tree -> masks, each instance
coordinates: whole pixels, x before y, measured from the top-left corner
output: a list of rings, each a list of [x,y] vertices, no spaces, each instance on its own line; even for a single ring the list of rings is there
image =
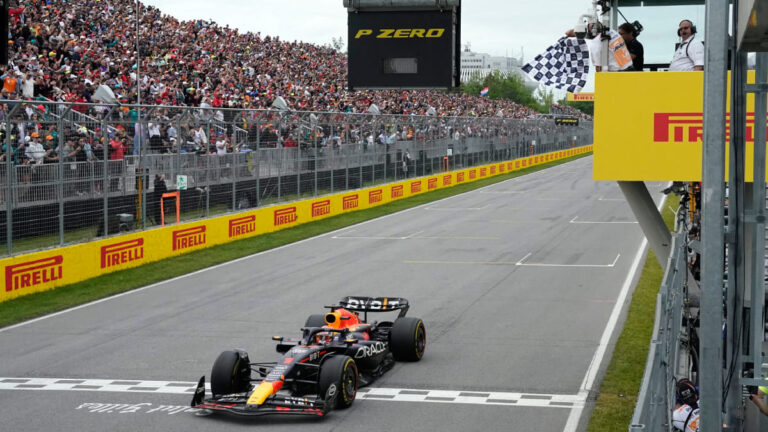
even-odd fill
[[[582,112],[591,116],[594,115],[594,102],[588,101],[568,101],[565,98],[558,102],[558,104],[568,106],[576,109]]]
[[[337,51],[341,52],[345,44],[344,43],[343,38],[344,37],[340,36],[338,38],[332,37],[332,39],[331,46]]]
[[[534,95],[536,99],[540,104],[544,110],[548,111],[550,106],[555,102],[555,98],[553,90],[546,87],[541,84],[537,89]]]
[[[508,74],[504,74],[499,71],[495,71],[484,77],[477,75],[473,76],[470,80],[462,85],[460,90],[464,93],[477,96],[483,88],[489,87],[489,92],[488,97],[492,99],[506,99],[511,100],[521,105],[527,106],[541,112],[548,108],[539,103],[533,94],[533,90],[525,86],[523,78],[513,73]]]

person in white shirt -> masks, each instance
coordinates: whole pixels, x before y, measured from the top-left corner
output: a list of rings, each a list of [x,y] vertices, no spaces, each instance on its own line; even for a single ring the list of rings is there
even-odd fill
[[[219,133],[217,137],[217,139],[215,143],[217,154],[218,155],[223,155],[227,154],[227,141],[225,136],[223,133]]]
[[[30,159],[33,164],[42,164],[45,154],[45,150],[40,140],[39,135],[35,132],[27,150],[27,155]]]
[[[696,38],[697,31],[695,25],[689,20],[684,20],[679,23],[678,35],[682,41],[677,47],[669,67],[669,71],[702,71],[704,63],[704,45],[702,41]]]

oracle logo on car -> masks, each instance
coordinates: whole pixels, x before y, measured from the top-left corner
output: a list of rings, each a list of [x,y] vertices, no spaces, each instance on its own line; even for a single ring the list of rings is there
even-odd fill
[[[369,204],[370,204],[383,201],[383,193],[381,189],[376,189],[378,190],[373,190],[369,192]]]
[[[477,174],[477,173],[475,169],[473,169],[469,171],[469,179],[472,180],[476,178]]]
[[[451,185],[452,181],[452,177],[449,173],[449,175],[444,175],[443,178],[442,182],[443,186],[450,185]]]
[[[100,252],[100,268],[112,267],[141,259],[144,257],[144,238],[138,238],[131,240],[102,246]]]
[[[231,238],[257,231],[256,230],[256,217],[254,214],[249,216],[229,219],[229,230],[228,228],[229,238]]]
[[[410,183],[410,189],[412,194],[416,193],[421,192],[422,186],[422,185],[421,181],[414,181]]]
[[[428,190],[431,190],[437,188],[437,178],[429,178],[428,181]]]
[[[180,250],[206,244],[206,225],[200,225],[195,227],[173,231],[172,236],[172,250]]]
[[[358,206],[359,201],[359,197],[358,193],[353,195],[343,196],[343,210],[347,210],[355,208],[359,207]]]
[[[395,198],[402,197],[404,193],[404,189],[403,185],[396,185],[391,187],[391,198]]]
[[[312,203],[312,218],[330,214],[331,212],[331,205],[330,200],[325,200]]]
[[[6,287],[7,292],[21,289],[34,287],[39,285],[57,280],[61,280],[63,276],[63,255],[58,255],[37,260],[22,263],[6,267],[5,271]]]
[[[465,177],[465,173],[463,172],[458,172],[457,175],[457,183],[464,181]]]
[[[292,223],[297,220],[297,207],[289,207],[287,208],[279,209],[274,211],[274,226]]]

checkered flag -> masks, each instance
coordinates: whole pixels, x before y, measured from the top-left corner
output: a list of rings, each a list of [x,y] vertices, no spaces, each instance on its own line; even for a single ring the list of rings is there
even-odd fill
[[[584,39],[562,37],[544,52],[522,68],[531,78],[548,86],[554,86],[572,93],[578,93],[586,85],[586,81],[589,70],[589,52],[588,47]]]

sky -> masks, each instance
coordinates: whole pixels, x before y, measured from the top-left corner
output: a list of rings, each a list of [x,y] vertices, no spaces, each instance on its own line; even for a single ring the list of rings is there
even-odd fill
[[[590,0],[464,0],[462,4],[461,29],[462,47],[468,43],[473,51],[498,56],[523,57],[526,62],[543,51],[574,25],[580,15],[587,12],[591,4]],[[331,43],[332,39],[341,37],[347,42],[347,11],[341,0],[143,0],[147,4],[158,7],[162,12],[183,20],[196,19],[211,19],[222,25],[227,24],[242,31],[260,32],[264,35],[278,36],[285,41],[299,40],[323,45]],[[673,7],[636,7],[620,9],[629,21],[639,20],[645,29],[638,39],[644,44],[646,63],[669,63],[673,54],[678,24],[683,19],[692,19],[703,35],[704,6],[677,6]]]

